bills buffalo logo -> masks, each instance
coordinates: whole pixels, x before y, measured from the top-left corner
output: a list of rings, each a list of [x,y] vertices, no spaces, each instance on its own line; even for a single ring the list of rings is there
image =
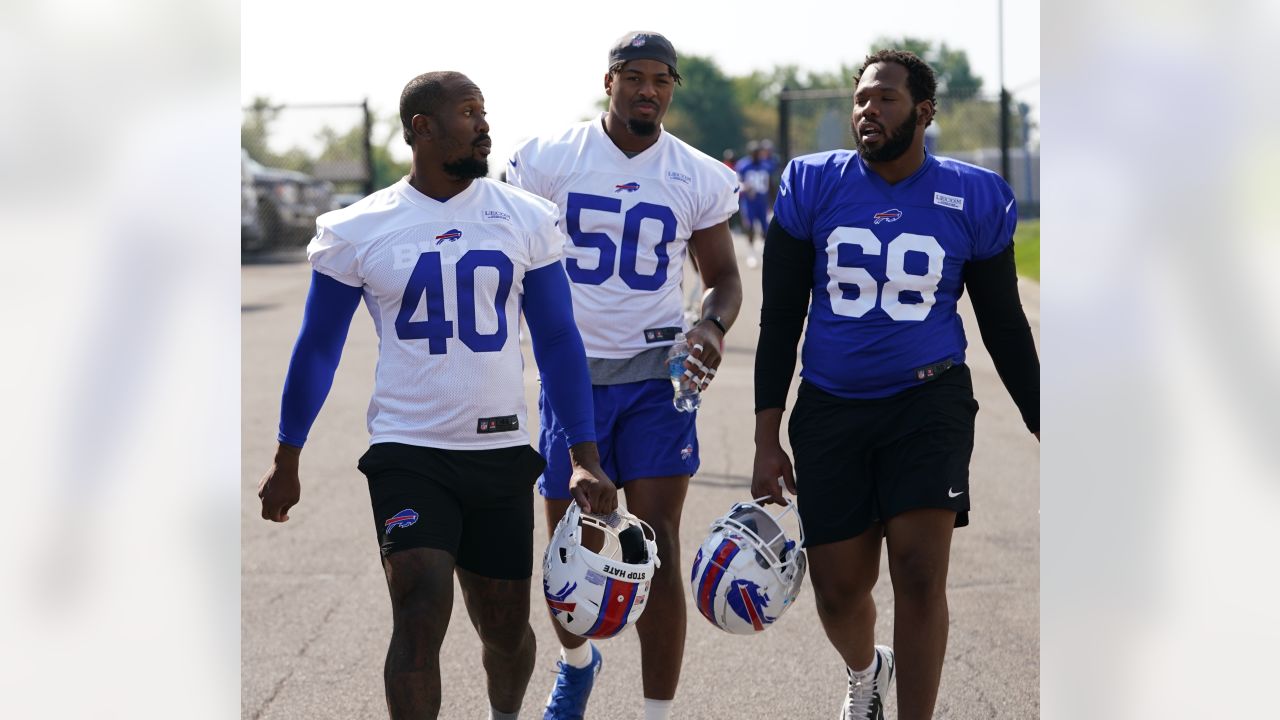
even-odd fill
[[[419,514],[412,509],[404,509],[385,521],[384,525],[385,531],[388,535],[395,527],[406,528],[416,523],[419,518]]]
[[[638,35],[630,42],[631,46],[636,47],[642,47],[646,42],[646,37],[643,35]]]
[[[894,222],[900,219],[903,214],[901,210],[897,209],[891,209],[886,211],[875,213],[874,217],[874,224],[879,224],[882,222]]]
[[[640,185],[636,182],[632,181],[624,184],[619,184],[615,186],[615,193],[626,191],[627,192],[635,192],[640,189]]]
[[[765,625],[773,623],[777,616],[766,616],[765,611],[770,601],[768,595],[761,592],[760,587],[756,584],[747,580],[736,580],[731,583],[727,596],[727,602],[730,608],[737,616],[750,623],[756,631],[762,631]]]
[[[560,611],[569,612],[573,612],[576,608],[576,603],[566,601],[566,599],[576,588],[577,584],[566,582],[559,592],[555,593],[551,592],[549,586],[544,577],[544,595],[547,603],[553,615],[558,615]]]
[[[699,570],[701,566],[703,555],[702,549],[700,548],[697,553],[694,560],[691,575],[691,582],[695,581],[698,576]]]
[[[447,240],[450,241],[456,241],[462,237],[462,232],[457,229],[451,229],[442,234],[435,236],[438,246]]]

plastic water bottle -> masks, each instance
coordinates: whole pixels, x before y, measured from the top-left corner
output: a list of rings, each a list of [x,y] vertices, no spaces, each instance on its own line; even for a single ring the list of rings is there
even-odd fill
[[[701,398],[698,385],[695,380],[685,374],[686,370],[684,363],[689,354],[689,347],[684,333],[678,333],[675,338],[675,342],[670,348],[668,359],[669,376],[673,386],[674,395],[673,400],[674,407],[681,412],[693,412],[700,406]]]

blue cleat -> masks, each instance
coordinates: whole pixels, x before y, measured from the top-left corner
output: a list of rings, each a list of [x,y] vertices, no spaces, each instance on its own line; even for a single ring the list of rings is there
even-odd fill
[[[591,664],[584,668],[575,668],[562,661],[558,661],[558,672],[556,682],[548,698],[543,720],[582,720],[593,685],[602,665],[602,655],[593,643]]]

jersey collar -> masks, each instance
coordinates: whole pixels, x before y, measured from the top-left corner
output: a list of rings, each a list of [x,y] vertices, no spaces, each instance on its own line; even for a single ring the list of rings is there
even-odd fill
[[[407,175],[397,183],[401,195],[414,204],[433,210],[447,209],[451,210],[465,205],[472,196],[478,192],[478,188],[487,178],[477,178],[463,191],[443,202],[426,195],[411,185]]]
[[[859,170],[868,183],[879,190],[887,197],[894,197],[908,190],[922,177],[938,164],[934,156],[926,151],[924,161],[918,169],[911,175],[895,184],[890,184],[869,168],[863,160],[860,153],[854,153]]]

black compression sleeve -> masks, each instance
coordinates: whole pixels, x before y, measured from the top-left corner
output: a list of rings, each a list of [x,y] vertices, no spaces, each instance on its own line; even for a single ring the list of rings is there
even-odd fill
[[[769,408],[784,408],[796,362],[796,348],[803,329],[812,290],[815,251],[812,243],[792,237],[773,219],[769,225],[764,242],[762,279],[763,291],[759,339],[755,359],[755,412]]]
[[[1014,249],[1011,243],[1004,252],[985,260],[967,262],[964,269],[965,284],[971,297],[983,343],[992,357],[999,376],[1017,406],[1028,429],[1033,432],[1039,432],[1039,363],[1033,337],[1018,295]]]

